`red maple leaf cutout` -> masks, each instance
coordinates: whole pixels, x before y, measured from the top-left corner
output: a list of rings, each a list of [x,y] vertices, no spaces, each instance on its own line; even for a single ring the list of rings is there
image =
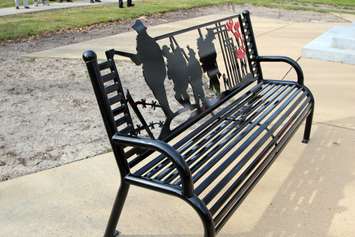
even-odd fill
[[[237,22],[235,22],[234,25],[234,29],[235,31],[239,31],[240,25],[239,21]]]
[[[225,24],[227,31],[232,31],[234,27],[234,23],[232,19],[231,19]]]
[[[242,48],[238,48],[236,51],[236,57],[239,59],[243,59],[245,56],[245,50]]]
[[[235,35],[236,40],[241,39],[241,35],[239,31],[235,31],[234,33],[233,31],[234,37]]]

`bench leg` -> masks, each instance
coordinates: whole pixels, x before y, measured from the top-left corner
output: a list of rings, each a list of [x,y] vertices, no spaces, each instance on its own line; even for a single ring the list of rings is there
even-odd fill
[[[313,118],[313,114],[314,110],[312,107],[312,109],[306,120],[305,128],[304,133],[303,141],[302,142],[306,144],[309,142],[311,130]]]
[[[109,220],[106,229],[104,236],[105,237],[116,237],[120,234],[119,233],[116,229],[123,206],[126,199],[129,188],[129,184],[122,182],[119,189],[113,206]]]
[[[204,231],[204,237],[215,237],[216,235],[215,229],[212,217],[211,217],[210,213],[203,202],[197,197],[195,196],[192,197],[187,200],[187,201],[195,210],[198,214],[203,223]]]

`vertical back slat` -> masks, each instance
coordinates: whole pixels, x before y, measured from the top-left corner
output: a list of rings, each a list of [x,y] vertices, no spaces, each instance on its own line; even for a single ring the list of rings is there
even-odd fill
[[[258,79],[258,81],[261,81],[263,77],[262,74],[260,63],[256,61],[256,57],[258,56],[258,53],[255,39],[251,21],[250,19],[250,15],[249,11],[243,11],[242,16],[242,22],[241,27],[243,34],[244,40],[246,44],[245,46],[250,70],[253,74],[254,77]]]

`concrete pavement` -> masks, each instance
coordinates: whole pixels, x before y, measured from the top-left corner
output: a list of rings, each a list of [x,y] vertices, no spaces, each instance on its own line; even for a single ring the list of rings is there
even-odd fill
[[[316,99],[316,105],[313,130],[310,143],[306,145],[301,143],[303,129],[301,128],[262,180],[256,187],[221,232],[219,236],[264,237],[281,237],[285,236],[302,237],[338,237],[353,236],[355,229],[353,222],[355,218],[355,161],[354,157],[355,137],[355,66],[300,58],[305,75],[305,82],[312,90]],[[31,237],[52,236],[102,236],[119,182],[119,175],[112,154],[103,155],[73,163],[64,166],[0,183],[0,236],[27,236]],[[183,202],[174,198],[132,186],[125,206],[119,228],[125,236],[202,236],[202,226],[196,214]],[[253,17],[260,55],[285,55],[298,58],[304,45],[324,31],[335,25],[330,23],[296,23]],[[43,57],[54,56],[79,58],[84,49],[91,48],[101,52],[109,46],[134,51],[134,33],[127,33],[119,35],[50,50],[30,55]],[[280,79],[288,69],[286,65],[266,63],[263,68],[266,78]],[[202,20],[194,19],[180,22],[162,25],[150,28],[153,35],[161,31],[168,31],[193,24]],[[290,73],[288,79],[296,78],[294,73]],[[210,16],[203,19],[212,19],[217,16]]]
[[[355,230],[352,223],[355,217],[355,206],[353,199],[355,192],[355,176],[354,172],[355,162],[352,155],[355,138],[355,131],[334,126],[320,124],[315,126],[312,135],[312,141],[307,145],[300,143],[303,131],[300,130],[275,163],[221,232],[219,236],[262,237],[266,236],[325,237],[337,237],[352,236]],[[60,237],[79,236],[102,236],[119,181],[119,176],[112,153],[23,177],[0,183],[0,201],[1,205],[0,224],[1,236],[22,236],[24,232],[29,237],[56,236]],[[201,236],[202,226],[197,216],[190,207],[178,199],[133,186],[127,200],[119,227],[124,236]]]

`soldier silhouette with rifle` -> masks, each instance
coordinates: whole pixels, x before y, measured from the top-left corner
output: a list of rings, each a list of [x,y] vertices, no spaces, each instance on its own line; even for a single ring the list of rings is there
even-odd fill
[[[172,119],[174,115],[169,106],[165,89],[164,83],[166,76],[166,68],[165,63],[162,52],[159,45],[157,43],[152,37],[147,34],[147,29],[141,20],[137,20],[132,27],[137,33],[137,39],[136,37],[137,44],[136,49],[138,54],[131,54],[125,53],[120,55],[128,57],[137,65],[142,65],[144,79],[156,98],[163,111],[165,115],[168,119]]]
[[[203,80],[202,82],[203,72],[201,66],[197,58],[196,59],[196,54],[194,50],[188,46],[187,47],[189,54],[187,68],[188,76],[190,85],[191,85],[193,92],[196,106],[200,107],[200,101],[201,99],[203,105],[207,105],[206,100],[203,88]]]
[[[217,55],[215,47],[213,41],[215,40],[215,36],[212,29],[207,29],[207,33],[204,39],[200,29],[198,29],[200,37],[197,40],[198,52],[202,66],[204,72],[206,72],[210,80],[210,89],[214,90],[215,92],[220,93],[220,84],[219,79],[221,75],[221,74],[218,67],[217,60]]]
[[[171,45],[172,53],[168,46],[164,45],[162,49],[163,55],[167,60],[167,71],[168,79],[172,80],[174,84],[175,98],[180,104],[184,106],[186,105],[190,105],[190,101],[189,96],[187,92],[188,84],[188,80],[187,63],[184,57],[184,52],[177,44],[176,48],[171,41]]]

